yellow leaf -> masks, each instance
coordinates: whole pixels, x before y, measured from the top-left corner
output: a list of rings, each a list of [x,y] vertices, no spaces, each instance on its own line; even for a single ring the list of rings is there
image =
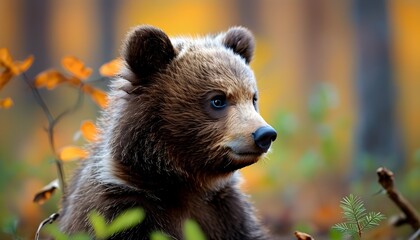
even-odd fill
[[[94,102],[98,104],[101,108],[105,108],[108,104],[108,102],[107,95],[101,90],[95,88],[89,85],[84,85],[82,89],[85,93],[89,94]]]
[[[32,65],[34,58],[33,56],[29,56],[28,58],[21,62],[20,61],[16,61],[14,62],[7,48],[0,48],[0,66],[1,66],[12,72],[13,75],[17,75],[27,70]]]
[[[4,48],[0,48],[0,67],[4,68],[5,70],[4,71],[0,73],[0,90],[10,81],[13,76],[17,75],[22,72],[26,71],[32,64],[33,62],[33,56],[31,56],[26,59],[22,62],[13,62],[13,60],[8,49]]]
[[[55,179],[55,180],[51,182],[47,185],[42,188],[34,197],[33,202],[37,203],[41,205],[47,201],[50,198],[57,188],[59,188],[59,183],[58,179]]]
[[[0,90],[10,81],[13,76],[13,74],[11,70],[8,69],[6,70],[0,74]]]
[[[0,66],[2,66],[6,68],[11,68],[9,67],[13,65],[13,61],[9,51],[5,48],[0,48]]]
[[[87,120],[83,122],[80,129],[83,136],[86,140],[92,142],[96,140],[97,139],[98,131],[98,130],[93,122],[89,120]]]
[[[79,78],[84,80],[90,76],[92,72],[92,69],[87,67],[85,67],[84,63],[75,57],[74,57],[68,56],[70,57],[65,57],[62,59],[62,63],[63,67],[75,76]]]
[[[45,87],[50,90],[54,88],[59,84],[63,82],[67,81],[67,78],[62,74],[56,70],[51,69],[43,72],[42,72],[35,77],[34,84],[37,88]]]
[[[20,73],[24,72],[30,68],[33,62],[34,58],[32,55],[21,62],[14,62],[11,68],[13,73],[16,75],[20,74]]]
[[[88,152],[85,150],[75,146],[69,146],[62,148],[59,154],[60,159],[63,161],[68,161],[82,159],[86,158],[88,156]]]
[[[13,105],[13,100],[9,97],[8,97],[4,99],[0,99],[0,108],[8,109],[9,108]]]
[[[118,58],[104,64],[100,67],[99,71],[102,76],[111,77],[116,76],[119,72],[121,68],[122,64],[122,60],[119,58]]]

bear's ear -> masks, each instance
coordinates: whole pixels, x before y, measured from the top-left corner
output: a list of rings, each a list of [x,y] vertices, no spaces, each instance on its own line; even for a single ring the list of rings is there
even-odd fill
[[[231,49],[245,59],[246,63],[249,64],[252,59],[254,52],[255,45],[255,41],[253,36],[251,32],[247,29],[243,27],[233,27],[226,32],[222,34],[222,42],[226,47]]]
[[[129,79],[134,85],[141,84],[142,80],[163,69],[172,61],[175,56],[175,50],[169,38],[162,30],[149,26],[138,26],[131,31],[127,36],[122,52],[122,56],[126,62],[130,71],[135,74],[135,79]]]

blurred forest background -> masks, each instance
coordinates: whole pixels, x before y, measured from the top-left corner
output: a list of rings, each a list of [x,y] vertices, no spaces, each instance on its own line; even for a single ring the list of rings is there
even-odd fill
[[[78,57],[95,70],[93,78],[100,78],[97,69],[104,63],[118,56],[122,39],[130,28],[139,24],[149,24],[160,28],[170,35],[201,35],[220,32],[238,24],[249,28],[256,36],[256,54],[252,65],[260,88],[260,107],[262,116],[277,129],[279,136],[267,158],[241,171],[246,179],[243,188],[252,197],[265,225],[276,235],[292,236],[294,229],[326,237],[333,224],[341,221],[340,199],[351,192],[363,199],[368,210],[381,211],[388,217],[400,212],[385,195],[374,195],[381,189],[377,182],[375,170],[383,165],[396,173],[397,188],[420,210],[420,1],[410,0],[391,1],[334,0],[260,0],[159,0],[153,1],[131,0],[61,0],[0,0],[0,47],[8,48],[15,59],[22,60],[33,53],[35,60],[27,75],[32,78],[40,72],[50,68],[60,69],[61,58],[70,55]],[[0,109],[0,239],[10,239],[14,231],[24,239],[31,238],[40,222],[58,209],[60,193],[41,206],[32,202],[34,194],[57,176],[45,129],[47,121],[28,88],[20,77],[16,77],[0,93],[0,99],[11,95],[15,105],[8,110]],[[82,140],[72,140],[84,119],[95,120],[101,110],[87,97],[81,109],[60,121],[55,132],[57,148],[71,144],[84,145]],[[70,106],[77,97],[77,90],[60,85],[55,91],[40,90],[54,114]],[[409,235],[411,229],[407,226],[396,230],[382,225],[377,231],[376,240]],[[76,164],[67,164],[66,173],[70,175]],[[98,86],[106,90],[108,82],[100,82]]]

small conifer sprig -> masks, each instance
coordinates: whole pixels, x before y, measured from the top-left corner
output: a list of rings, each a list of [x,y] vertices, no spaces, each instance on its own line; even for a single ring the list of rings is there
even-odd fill
[[[341,202],[340,206],[343,210],[343,214],[346,222],[335,224],[332,228],[344,233],[352,236],[358,239],[362,239],[363,232],[374,227],[378,226],[381,220],[385,219],[385,217],[382,213],[378,212],[367,212],[362,201],[359,197],[350,194],[347,198],[345,196]]]

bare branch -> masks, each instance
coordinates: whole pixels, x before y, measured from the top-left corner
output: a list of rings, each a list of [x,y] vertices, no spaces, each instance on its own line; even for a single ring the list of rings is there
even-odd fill
[[[51,215],[46,219],[41,222],[36,232],[35,236],[35,240],[38,240],[39,238],[40,232],[42,229],[44,225],[53,223],[59,216],[59,214],[58,213],[54,213]]]
[[[386,191],[388,196],[400,209],[403,212],[404,216],[399,218],[396,222],[400,224],[405,222],[411,225],[415,232],[420,228],[420,220],[419,215],[415,209],[397,190],[394,186],[394,173],[389,170],[383,167],[382,167],[377,170],[377,174],[379,178],[378,181],[381,185]]]
[[[63,166],[62,162],[59,158],[58,154],[56,150],[54,138],[54,128],[56,120],[51,113],[51,112],[40,94],[38,90],[33,84],[25,73],[22,74],[25,83],[28,85],[32,92],[35,98],[35,100],[40,106],[47,118],[48,122],[48,126],[47,130],[50,148],[55,157],[55,162],[57,167],[58,177],[59,180],[62,193],[64,194],[66,186],[65,182],[65,178]]]

